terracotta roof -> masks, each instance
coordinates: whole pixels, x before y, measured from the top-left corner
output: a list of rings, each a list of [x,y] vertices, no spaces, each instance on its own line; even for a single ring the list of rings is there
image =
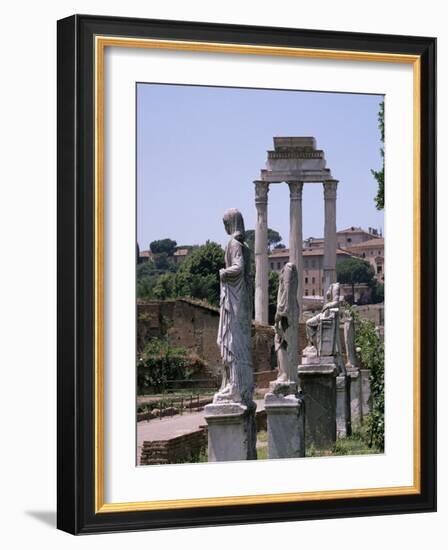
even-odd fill
[[[354,249],[357,250],[365,248],[369,248],[384,247],[384,238],[382,237],[377,237],[379,238],[374,238],[364,242],[353,245],[349,247],[348,246],[348,250]]]
[[[348,233],[362,233],[370,235],[372,233],[370,233],[360,227],[357,227],[353,226],[342,230],[337,231],[337,234]]]
[[[184,256],[188,255],[188,254],[190,250],[187,248],[181,248],[183,249],[178,249],[174,252],[174,256]]]
[[[152,253],[148,250],[142,250],[144,251],[140,251],[139,256],[142,257],[151,257],[152,255]]]
[[[287,248],[285,249],[281,249],[275,250],[269,255],[269,259],[275,260],[277,258],[289,258],[289,249]],[[320,247],[319,248],[311,249],[306,248],[302,250],[302,256],[324,256],[324,248]],[[339,255],[345,255],[350,256],[350,254],[345,250],[338,248],[336,253]]]

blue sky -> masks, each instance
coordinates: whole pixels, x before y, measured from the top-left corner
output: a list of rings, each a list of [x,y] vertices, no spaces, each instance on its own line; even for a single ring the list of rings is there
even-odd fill
[[[373,95],[167,85],[142,83],[137,85],[137,236],[141,251],[147,248],[153,239],[172,238],[179,244],[200,244],[210,239],[225,245],[226,239],[221,217],[227,208],[236,207],[242,211],[247,230],[255,227],[254,180],[258,178],[260,169],[265,167],[267,149],[273,149],[273,136],[315,136],[318,149],[323,149],[334,179],[338,179],[337,230],[352,226],[384,228],[383,214],[375,209],[376,182],[370,172],[371,168],[378,169],[381,165],[379,131],[377,125],[377,115],[382,96]],[[323,236],[324,212],[322,184],[305,184],[303,194],[303,238]],[[269,226],[279,232],[288,246],[289,220],[289,192],[286,184],[270,185],[268,213]]]

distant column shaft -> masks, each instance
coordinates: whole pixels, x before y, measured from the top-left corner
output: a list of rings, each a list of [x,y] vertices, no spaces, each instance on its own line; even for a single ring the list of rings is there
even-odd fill
[[[290,250],[289,261],[297,266],[298,278],[298,284],[297,297],[299,305],[299,316],[302,316],[303,280],[303,260],[302,249],[303,245],[302,224],[302,200],[303,182],[299,181],[288,182],[290,193],[290,223],[289,246]]]
[[[255,284],[255,320],[263,324],[268,324],[268,309],[269,305],[268,286],[269,277],[268,260],[268,231],[267,212],[269,183],[262,181],[255,181],[256,226],[255,231],[255,267],[256,271]]]
[[[323,263],[324,277],[324,297],[327,290],[332,283],[336,282],[336,263],[337,245],[336,222],[336,206],[337,188],[338,180],[328,180],[323,183],[324,189],[325,216],[324,233],[324,259]]]

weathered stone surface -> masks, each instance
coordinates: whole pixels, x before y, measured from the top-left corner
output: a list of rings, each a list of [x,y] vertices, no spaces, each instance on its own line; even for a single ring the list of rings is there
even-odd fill
[[[207,372],[198,372],[198,377],[201,381],[199,385],[204,385],[204,379],[210,377],[210,387],[216,387],[216,377],[220,375],[221,367],[221,357],[219,348],[216,344],[216,339],[219,323],[219,309],[188,298],[177,298],[177,299],[139,303],[137,307],[138,323],[137,350],[140,354],[148,340],[154,337],[166,339],[171,345],[183,347],[196,354],[207,362]],[[252,358],[254,371],[272,371],[276,365],[276,359],[274,349],[274,331],[272,327],[252,323],[251,331],[252,351]],[[189,385],[194,388],[194,382]]]
[[[347,368],[347,375],[350,379],[350,398],[351,418],[352,430],[358,426],[362,423],[362,400],[361,377],[360,370],[356,368]]]
[[[303,397],[299,395],[281,395],[270,393],[265,395],[265,408],[267,416],[268,432],[268,458],[296,458],[305,456],[305,409]]]
[[[235,207],[224,212],[223,221],[225,229],[230,238],[225,249],[225,268],[220,269],[220,316],[217,339],[222,361],[222,381],[220,389],[214,396],[213,403],[241,403],[251,406],[254,387],[251,347],[251,333],[252,301],[250,277],[250,250],[245,241],[245,229],[242,215]]]
[[[334,361],[325,362],[317,360],[312,364],[300,365],[298,369],[299,381],[303,394],[305,402],[305,442],[306,448],[313,446],[319,449],[326,449],[331,448],[336,440],[336,379],[338,372],[338,367]]]
[[[269,186],[266,182],[260,181],[255,181],[255,202],[257,214],[256,216],[255,237],[255,320],[262,324],[268,324],[268,307],[269,303],[268,288],[268,278],[269,274],[268,259],[268,245],[267,238],[268,226],[267,211]]]
[[[250,405],[244,405],[240,403],[228,403],[210,404],[205,407],[204,412],[204,416],[208,426],[208,462],[216,462],[246,460],[251,460],[256,459],[256,426],[255,417],[256,405],[253,401]]]
[[[371,398],[370,375],[370,370],[366,369],[360,369],[361,378],[362,398],[362,416],[365,417],[370,413],[371,409]]]
[[[298,279],[297,269],[295,264],[288,262],[281,271],[277,299],[277,306],[275,318],[275,346],[278,362],[278,376],[276,382],[279,388],[279,392],[284,394],[285,388],[292,384],[296,387],[294,394],[297,390],[297,385],[298,379],[296,363],[297,358],[299,309],[297,297]],[[271,386],[273,393],[277,393],[275,383]]]
[[[296,266],[297,272],[300,276],[298,276],[297,291],[297,298],[299,310],[298,315],[299,319],[302,313],[303,289],[303,257],[302,250],[303,244],[302,221],[302,200],[303,182],[297,181],[289,181],[288,184],[290,191],[290,222],[289,245],[290,252],[289,257],[289,261]]]
[[[324,274],[326,286],[336,281],[336,192],[337,180],[333,179],[330,171],[326,166],[324,151],[316,149],[316,139],[310,136],[274,136],[274,149],[267,152],[266,168],[260,171],[260,179],[255,181],[257,215],[255,233],[255,261],[256,265],[255,300],[255,319],[261,323],[268,323],[268,293],[267,220],[267,196],[270,184],[286,182],[290,188],[290,230],[289,234],[290,250],[290,261],[297,266],[299,277],[298,299],[301,307],[303,296],[302,281],[303,271],[302,248],[302,191],[304,182],[320,182],[324,183],[325,203],[325,247]]]
[[[337,246],[336,223],[336,193],[338,181],[330,179],[324,182],[324,208],[325,212],[324,235],[324,258],[323,262],[324,280],[324,288],[328,288],[332,284],[336,282],[336,252]]]
[[[336,380],[336,391],[337,395],[336,400],[336,416],[337,438],[344,438],[350,436],[352,432],[351,423],[350,391],[350,377],[345,375],[339,375]]]

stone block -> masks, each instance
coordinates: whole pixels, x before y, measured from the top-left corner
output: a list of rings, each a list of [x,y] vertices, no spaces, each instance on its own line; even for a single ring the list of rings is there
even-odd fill
[[[336,420],[337,438],[344,438],[350,436],[352,432],[351,425],[350,387],[350,377],[345,375],[339,375],[336,379]]]
[[[305,420],[304,401],[302,396],[298,395],[289,395],[285,396],[271,393],[265,395],[265,408],[267,416],[268,432],[268,458],[296,458],[305,456]]]
[[[351,418],[352,430],[357,426],[361,425],[362,421],[362,400],[361,377],[360,370],[356,368],[347,368],[347,375],[350,379],[350,400]]]
[[[215,462],[249,460],[256,459],[256,426],[255,417],[256,405],[254,402],[248,406],[238,403],[230,403],[209,404],[204,409],[204,414],[208,427],[208,462]]]
[[[361,380],[362,400],[361,407],[362,405],[362,416],[365,417],[370,413],[371,409],[371,397],[370,374],[370,369],[360,369]]]
[[[306,414],[305,415],[305,445],[307,449],[311,446],[320,449],[328,449],[332,448],[336,440],[336,377],[338,372],[338,368],[334,362],[324,363],[317,363],[317,360],[315,364],[300,365],[298,369],[299,383],[304,397]]]

